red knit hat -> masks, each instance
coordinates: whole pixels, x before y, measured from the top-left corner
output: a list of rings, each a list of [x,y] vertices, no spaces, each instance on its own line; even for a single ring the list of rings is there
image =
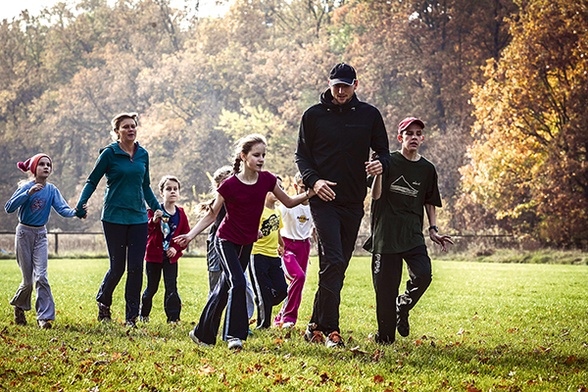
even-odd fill
[[[52,161],[50,157],[46,154],[42,153],[39,153],[26,160],[25,162],[19,162],[18,161],[17,166],[21,171],[25,172],[29,171],[34,175],[36,175],[36,171],[39,160],[44,157],[48,158],[52,166]]]

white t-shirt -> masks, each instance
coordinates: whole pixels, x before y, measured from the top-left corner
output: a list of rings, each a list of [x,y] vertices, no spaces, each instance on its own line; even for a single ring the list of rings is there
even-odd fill
[[[309,205],[300,204],[289,209],[282,205],[279,207],[282,215],[283,227],[280,231],[282,237],[295,240],[304,240],[310,238],[312,234],[313,222],[310,207]]]

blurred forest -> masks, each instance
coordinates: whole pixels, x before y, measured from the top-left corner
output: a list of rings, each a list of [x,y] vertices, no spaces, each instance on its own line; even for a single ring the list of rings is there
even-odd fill
[[[444,205],[439,224],[445,232],[464,234],[515,234],[523,243],[564,248],[588,249],[588,172],[586,153],[588,146],[588,2],[573,0],[232,0],[230,11],[221,18],[198,18],[194,12],[198,2],[186,1],[183,9],[173,9],[167,0],[119,0],[112,6],[105,0],[80,0],[61,3],[34,16],[24,12],[17,18],[0,22],[0,198],[6,202],[24,176],[15,164],[42,150],[53,157],[54,173],[50,179],[73,206],[102,146],[110,142],[109,121],[118,111],[140,112],[139,142],[150,152],[153,189],[163,174],[177,174],[183,183],[181,204],[190,209],[210,196],[210,172],[232,161],[232,143],[242,135],[256,131],[268,136],[267,170],[291,177],[296,171],[293,157],[300,117],[327,86],[328,71],[338,61],[350,62],[358,71],[358,97],[380,108],[387,126],[392,150],[397,148],[396,124],[408,114],[422,118],[427,125],[423,155],[437,165]],[[48,228],[72,231],[98,230],[102,192],[99,188],[91,200],[89,219],[82,221],[52,216]],[[0,230],[12,230],[17,222],[16,216],[2,213]]]

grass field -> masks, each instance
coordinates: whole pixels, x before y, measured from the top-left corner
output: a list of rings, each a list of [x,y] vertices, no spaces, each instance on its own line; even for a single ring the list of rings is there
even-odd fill
[[[163,287],[155,297],[151,322],[132,329],[124,328],[124,280],[116,290],[112,313],[117,322],[101,324],[96,321],[95,293],[107,268],[107,259],[50,259],[49,276],[56,302],[57,319],[52,330],[39,330],[34,323],[34,312],[26,312],[30,324],[23,327],[14,325],[12,307],[8,304],[20,281],[20,272],[14,260],[0,260],[0,391],[380,391],[588,391],[588,265],[574,265],[470,263],[449,261],[433,261],[434,280],[429,290],[411,314],[411,334],[390,346],[379,346],[370,339],[376,327],[369,258],[359,257],[352,260],[342,295],[341,324],[346,346],[343,350],[307,344],[301,334],[309,317],[317,279],[317,261],[311,263],[298,326],[292,331],[277,330],[255,331],[242,352],[230,352],[222,342],[213,348],[204,348],[194,345],[187,335],[199,316],[207,295],[207,272],[203,258],[181,258],[179,284],[184,306],[181,325],[166,325],[162,307]]]

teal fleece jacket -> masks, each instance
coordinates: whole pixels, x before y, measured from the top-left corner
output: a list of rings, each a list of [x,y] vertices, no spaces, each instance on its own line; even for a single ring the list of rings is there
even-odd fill
[[[151,209],[156,210],[161,207],[150,186],[149,161],[149,153],[136,142],[133,157],[121,149],[118,143],[114,142],[101,150],[95,165],[86,182],[77,205],[77,217],[86,213],[81,206],[87,203],[103,176],[107,179],[101,220],[106,222],[126,225],[147,223],[147,217],[146,201]]]

